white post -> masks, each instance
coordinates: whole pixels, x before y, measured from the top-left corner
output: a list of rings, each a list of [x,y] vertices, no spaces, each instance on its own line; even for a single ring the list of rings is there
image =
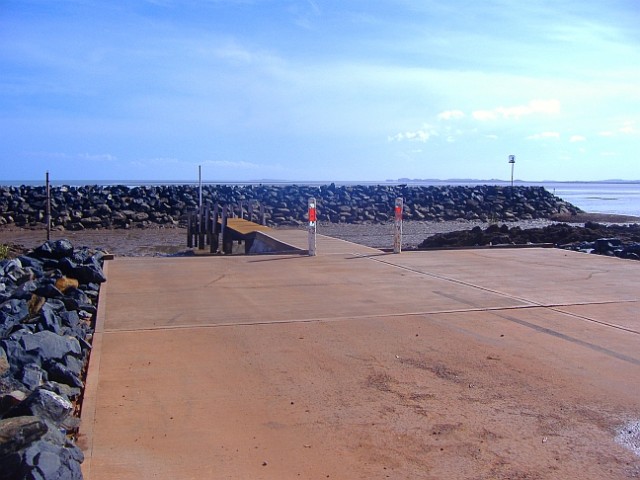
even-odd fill
[[[316,256],[316,242],[317,220],[316,199],[312,197],[308,201],[308,219],[309,223],[308,232],[309,256]]]
[[[395,199],[395,207],[394,211],[395,215],[394,246],[394,253],[398,254],[401,253],[402,239],[402,226],[403,204],[403,198],[399,197]]]
[[[514,177],[514,169],[515,159],[515,155],[509,155],[509,162],[511,165],[511,188],[513,191]]]

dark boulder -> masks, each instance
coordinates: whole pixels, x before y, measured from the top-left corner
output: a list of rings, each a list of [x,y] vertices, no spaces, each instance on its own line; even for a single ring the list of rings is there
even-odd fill
[[[595,223],[588,223],[583,227],[559,223],[540,228],[525,229],[514,227],[492,225],[482,231],[478,226],[471,230],[466,230],[433,235],[425,239],[417,248],[421,249],[451,247],[463,247],[508,244],[518,245],[551,243],[558,247],[588,253],[594,253],[631,259],[640,259],[640,225],[603,225]]]
[[[23,401],[5,413],[4,418],[8,418],[24,416],[35,416],[52,422],[57,425],[61,425],[64,421],[73,411],[73,406],[71,402],[60,395],[42,388],[37,388]]]
[[[26,352],[32,353],[36,355],[39,361],[44,362],[44,361],[53,360],[63,361],[67,355],[77,356],[81,356],[82,352],[78,340],[72,337],[64,337],[47,330],[32,334],[22,335],[19,342]]]
[[[60,268],[63,273],[69,276],[77,279],[82,283],[102,283],[106,281],[106,278],[98,260],[92,257],[89,259],[85,260],[85,263],[80,263],[76,262],[70,258],[65,258],[60,261]]]
[[[0,458],[13,454],[43,437],[48,430],[47,425],[43,419],[37,416],[31,415],[26,416],[19,416],[0,420]]]
[[[70,241],[65,239],[59,240],[52,240],[44,243],[32,251],[27,255],[38,258],[53,259],[58,260],[62,258],[67,257],[73,254],[74,248]]]
[[[30,444],[27,448],[16,453],[0,458],[0,480],[32,479],[53,480],[79,480],[83,478],[80,465],[84,457],[80,449],[72,444],[59,445],[49,442],[40,440]]]

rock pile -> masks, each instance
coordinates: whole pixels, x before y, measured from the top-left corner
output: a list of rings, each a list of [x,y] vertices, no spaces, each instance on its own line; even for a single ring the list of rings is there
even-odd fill
[[[73,442],[72,437],[80,421],[75,415],[83,387],[83,377],[89,353],[100,283],[106,281],[101,266],[102,254],[84,248],[76,249],[66,240],[49,241],[24,256],[0,261],[0,479],[82,479],[80,464],[83,460],[83,453]]]
[[[444,221],[461,219],[486,221],[490,220],[505,221],[544,218],[559,214],[572,215],[581,210],[553,195],[542,187],[471,186],[344,185],[331,184],[320,186],[298,185],[204,185],[202,202],[206,205],[220,204],[235,205],[241,202],[258,202],[264,205],[267,225],[297,225],[305,222],[308,197],[316,197],[318,206],[318,220],[339,223],[381,223],[391,219],[396,197],[404,197],[404,218],[408,220]],[[52,188],[52,225],[71,230],[94,228],[124,228],[175,225],[185,220],[187,214],[197,208],[199,195],[197,185],[179,185],[135,187],[93,186]],[[11,224],[22,227],[40,225],[45,221],[46,193],[45,187],[0,187],[0,225]]]
[[[513,245],[552,243],[559,248],[631,259],[640,260],[640,224],[622,225],[604,225],[588,221],[583,227],[573,226],[564,223],[549,225],[542,228],[523,229],[519,227],[515,227],[492,225],[484,230],[479,227],[468,230],[437,234],[427,238],[419,245],[419,249],[450,247],[462,247],[492,245]]]

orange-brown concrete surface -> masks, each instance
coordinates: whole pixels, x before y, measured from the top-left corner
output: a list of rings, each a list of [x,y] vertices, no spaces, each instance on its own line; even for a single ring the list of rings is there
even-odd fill
[[[445,479],[493,479],[632,478],[640,473],[640,458],[615,440],[624,424],[640,419],[640,265],[635,262],[550,249],[445,251],[386,254],[344,243],[324,251],[319,243],[318,256],[240,256],[189,258],[117,258],[107,266],[108,281],[102,290],[79,441],[85,452],[84,474],[87,479]]]

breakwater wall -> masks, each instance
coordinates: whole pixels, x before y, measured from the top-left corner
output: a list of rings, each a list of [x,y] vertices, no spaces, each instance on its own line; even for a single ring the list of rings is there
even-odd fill
[[[100,284],[107,280],[103,271],[103,253],[82,247],[77,249],[67,240],[49,241],[28,253],[13,259],[0,260],[0,479],[59,479],[82,480],[80,465],[85,457],[74,440],[79,424],[79,408],[84,388],[84,377],[92,341]]]
[[[556,214],[575,214],[581,210],[555,196],[542,187],[480,185],[472,186],[355,185],[351,186],[338,186],[331,184],[319,186],[297,185],[276,186],[272,185],[203,185],[203,205],[236,205],[240,202],[258,202],[264,205],[267,225],[296,225],[305,222],[308,197],[315,197],[318,205],[318,220],[339,223],[382,223],[392,219],[395,197],[404,198],[404,219],[418,221],[442,221],[459,219],[489,221],[503,221],[548,218]],[[142,186],[138,187],[92,185],[79,187],[65,186],[51,188],[51,226],[74,230],[93,228],[127,228],[160,225],[175,225],[184,222],[188,213],[198,208],[199,190],[197,185]],[[11,224],[22,227],[36,226],[46,221],[46,187],[18,186],[12,187],[0,187],[0,225]]]

